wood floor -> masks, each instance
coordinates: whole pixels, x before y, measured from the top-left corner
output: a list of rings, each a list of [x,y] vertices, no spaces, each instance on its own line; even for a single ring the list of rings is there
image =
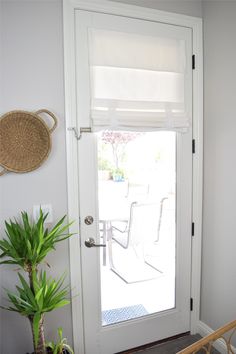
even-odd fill
[[[175,354],[179,351],[185,348],[191,344],[195,342],[201,338],[199,334],[194,335],[184,334],[179,337],[171,338],[167,341],[163,341],[159,342],[158,343],[148,347],[142,347],[123,352],[121,353],[124,354],[129,354],[133,353],[144,354]],[[214,354],[218,354],[219,352],[215,350],[211,353]]]

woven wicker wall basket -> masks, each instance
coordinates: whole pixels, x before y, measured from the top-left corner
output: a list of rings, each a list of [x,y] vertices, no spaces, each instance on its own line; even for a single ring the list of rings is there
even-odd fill
[[[31,172],[41,166],[48,156],[51,150],[51,134],[57,126],[57,119],[53,113],[45,109],[42,109],[35,112],[19,111],[21,110],[12,111],[5,114],[0,118],[0,164],[3,168],[0,172],[0,176],[9,171],[19,173]],[[45,115],[46,114],[52,118],[53,124],[50,129],[40,116],[41,114]]]

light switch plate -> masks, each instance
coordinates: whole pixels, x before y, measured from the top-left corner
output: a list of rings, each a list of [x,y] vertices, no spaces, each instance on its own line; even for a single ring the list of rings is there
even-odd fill
[[[51,223],[53,222],[52,205],[50,204],[43,204],[41,205],[34,205],[33,208],[33,215],[34,221],[37,221],[39,217],[40,213],[40,208],[41,208],[44,214],[48,214],[47,219],[46,217],[45,223]]]

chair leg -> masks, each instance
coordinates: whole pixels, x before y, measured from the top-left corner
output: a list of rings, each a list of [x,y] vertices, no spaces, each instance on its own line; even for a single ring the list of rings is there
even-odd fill
[[[110,269],[114,268],[113,258],[112,241],[112,226],[110,222],[109,222],[107,226],[107,231],[106,229],[107,235],[107,248],[108,252],[109,264]]]
[[[155,241],[156,242],[158,242],[159,241],[160,231],[162,220],[163,209],[163,205],[165,200],[169,198],[166,197],[164,197],[161,199],[160,206],[159,220],[158,224],[157,237]]]
[[[103,244],[106,246],[107,242],[107,233],[106,226],[106,222],[103,222]],[[103,266],[106,266],[106,247],[104,247],[103,248]]]

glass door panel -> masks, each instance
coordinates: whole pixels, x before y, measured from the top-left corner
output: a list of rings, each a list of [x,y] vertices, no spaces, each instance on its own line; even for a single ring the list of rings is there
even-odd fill
[[[176,280],[176,133],[167,131],[151,132],[143,132],[103,131],[97,134],[98,150],[98,197],[100,242],[107,246],[101,249],[100,265],[101,273],[101,315],[102,327],[163,311],[175,308]]]

